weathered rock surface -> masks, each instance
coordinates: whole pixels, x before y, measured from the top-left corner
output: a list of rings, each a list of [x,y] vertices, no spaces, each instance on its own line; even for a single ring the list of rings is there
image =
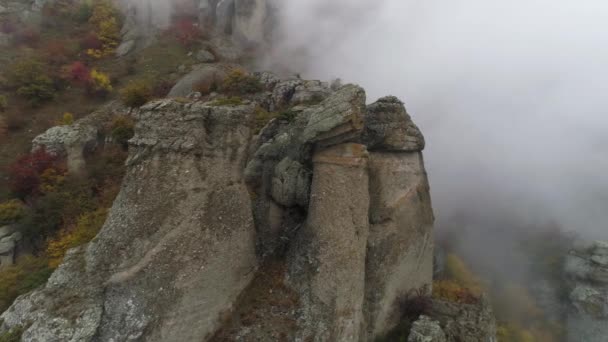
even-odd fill
[[[341,144],[315,153],[313,158],[314,170],[310,204],[306,223],[296,238],[290,265],[289,282],[302,293],[302,308],[300,320],[301,329],[300,340],[331,341],[359,341],[362,333],[361,328],[364,323],[363,307],[365,287],[365,264],[367,239],[369,228],[368,210],[369,206],[368,171],[367,167],[368,157],[365,146],[357,144]]]
[[[250,123],[253,118],[254,106],[226,107],[209,107],[202,103],[184,104],[167,100],[148,104],[137,114],[138,124],[130,153],[128,170],[122,189],[100,234],[85,249],[72,253],[55,273],[45,288],[20,298],[2,317],[5,328],[17,325],[29,326],[24,335],[24,340],[53,341],[123,341],[137,339],[149,341],[202,341],[218,329],[223,312],[229,311],[237,297],[254,276],[256,265],[253,219],[249,197],[242,175],[251,134]]]
[[[224,80],[228,73],[229,67],[221,65],[215,65],[204,64],[206,65],[201,65],[196,68],[179,80],[169,92],[168,97],[185,97],[187,96],[196,90],[197,86],[204,84],[205,85],[220,84]]]
[[[604,341],[608,335],[608,243],[600,241],[595,241],[590,243],[579,243],[566,258],[565,271],[570,291],[570,306],[567,319],[568,342],[578,341],[595,342]]]
[[[66,125],[53,127],[33,139],[32,144],[32,150],[36,150],[43,147],[50,153],[66,158],[69,172],[79,173],[85,167],[85,156],[87,152],[95,148],[100,139],[100,132],[105,124],[109,123],[112,116],[125,113],[125,110],[117,101],[105,106],[88,116],[78,121],[71,125]]]
[[[432,228],[434,220],[428,182],[421,153],[370,152],[370,233],[367,248],[366,297],[368,336],[372,337],[384,334],[398,323],[392,315],[395,301],[402,295],[429,285],[433,270],[433,241]]]
[[[438,300],[433,300],[429,316],[434,320],[438,321],[446,337],[446,342],[496,342],[496,337],[497,331],[496,322],[490,306],[486,299],[483,298],[478,304],[459,304]]]
[[[19,245],[22,239],[22,234],[16,230],[14,226],[8,225],[9,226],[0,227],[0,269],[13,265],[17,256]]]
[[[174,87],[173,95],[185,98],[153,101],[132,113],[137,122],[135,138],[131,139],[125,180],[103,229],[89,245],[71,251],[45,287],[19,298],[3,316],[1,331],[20,325],[25,326],[24,341],[210,341],[218,334],[229,340],[371,341],[395,326],[394,304],[400,294],[431,284],[433,265],[432,212],[428,183],[421,153],[424,144],[399,101],[391,98],[370,106],[377,115],[370,119],[364,89],[352,84],[333,88],[322,82],[296,79],[282,80],[268,73],[255,74],[265,88],[256,94],[243,95],[243,105],[217,106],[208,100],[218,95],[189,94],[200,80],[214,80],[220,64],[209,69],[197,69]],[[261,108],[274,113],[274,117],[257,133]],[[448,323],[458,319],[452,316],[439,323],[446,334],[465,323]],[[48,145],[64,151],[67,139],[49,139]],[[483,318],[467,313],[470,320]]]
[[[433,320],[426,316],[421,316],[418,320],[413,323],[412,328],[408,337],[408,342],[445,342],[446,338],[444,333],[440,326],[439,322]]]

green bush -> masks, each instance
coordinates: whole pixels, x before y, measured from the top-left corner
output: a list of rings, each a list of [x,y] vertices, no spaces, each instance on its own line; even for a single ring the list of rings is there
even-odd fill
[[[0,203],[0,226],[17,222],[24,216],[25,212],[25,208],[22,202],[18,200],[11,200],[6,202]]]
[[[120,91],[120,97],[123,103],[127,106],[133,108],[139,107],[143,105],[152,99],[153,93],[153,89],[148,81],[140,80],[138,81],[132,81]]]
[[[21,337],[24,330],[22,327],[16,327],[7,332],[0,334],[0,342],[17,342],[21,341]]]
[[[55,90],[53,80],[48,75],[47,66],[39,60],[35,58],[30,58],[16,62],[10,67],[9,82],[10,86],[17,90],[18,94],[26,98],[31,104],[36,105],[53,98],[55,94]]]
[[[223,92],[233,94],[248,94],[260,92],[263,88],[263,87],[259,80],[255,77],[239,69],[236,69],[229,74],[224,81],[221,86],[220,90]]]
[[[210,103],[211,106],[218,106],[216,107],[223,106],[236,106],[243,105],[243,101],[241,98],[233,96],[234,97],[224,97],[216,100]]]
[[[27,256],[18,260],[17,264],[6,268],[0,271],[0,312],[4,312],[18,296],[29,292],[45,283],[52,272],[48,265],[48,261],[44,258],[36,258],[32,256]]]
[[[114,119],[111,124],[110,129],[110,134],[113,140],[114,141],[125,149],[128,147],[128,142],[134,135],[134,128],[135,124],[133,120],[129,117],[125,116],[119,116]]]

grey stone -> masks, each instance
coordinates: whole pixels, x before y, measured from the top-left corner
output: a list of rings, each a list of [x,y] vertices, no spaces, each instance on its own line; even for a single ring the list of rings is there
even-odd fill
[[[135,40],[126,40],[121,43],[116,50],[116,56],[121,57],[125,56],[131,52],[134,48],[136,43]]]
[[[211,63],[215,61],[216,59],[214,55],[212,53],[205,49],[202,49],[197,52],[195,57],[199,62],[204,63]]]
[[[308,142],[321,144],[326,146],[334,144],[348,141],[359,135],[363,127],[363,117],[365,114],[365,91],[361,88],[355,85],[347,85],[334,93],[319,105],[308,110],[310,118],[307,125],[302,134],[304,140]]]
[[[272,181],[272,198],[278,203],[287,207],[292,207],[298,205],[305,208],[308,204],[308,198],[310,190],[310,184],[312,175],[310,171],[306,170],[303,165],[287,157],[276,166],[274,173],[274,177]]]
[[[423,315],[417,320],[413,323],[407,342],[445,342],[446,338],[444,333],[440,326],[439,322],[435,321],[428,317]]]
[[[5,7],[1,5],[0,6],[0,14],[3,14],[8,13],[8,9]]]
[[[11,235],[15,232],[15,227],[11,225],[6,225],[8,226],[4,226],[0,227],[0,239],[4,238]]]
[[[455,342],[464,341],[497,342],[497,330],[496,321],[490,305],[484,297],[480,302],[476,304],[460,304],[438,300],[433,300],[429,311],[428,316],[439,322],[442,329],[445,334],[447,342]]]
[[[32,142],[32,150],[34,151],[44,147],[47,152],[63,157],[67,157],[68,171],[77,173],[81,172],[84,168],[85,163],[84,156],[87,150],[94,148],[97,143],[98,133],[97,127],[76,123],[72,125],[56,126],[49,129],[44,133],[34,138]]]
[[[198,67],[180,79],[169,92],[168,97],[185,97],[196,90],[196,86],[203,83],[207,84],[211,84],[215,83],[220,84],[224,80],[228,73],[228,69],[219,65],[212,65],[206,64]]]
[[[405,108],[402,102],[395,97],[384,97],[368,107],[365,117],[365,130],[363,134],[363,140],[370,150],[397,151],[404,151],[409,152],[422,151],[425,145],[425,141],[423,136],[416,125],[412,121]]]

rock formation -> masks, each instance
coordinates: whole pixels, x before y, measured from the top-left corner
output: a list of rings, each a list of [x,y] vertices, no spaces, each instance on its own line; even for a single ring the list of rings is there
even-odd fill
[[[282,80],[269,73],[257,73],[264,90],[243,97],[241,105],[218,105],[217,94],[154,101],[132,113],[137,122],[134,137],[130,142],[127,172],[120,192],[99,235],[88,245],[72,250],[44,287],[19,298],[1,317],[0,331],[23,325],[25,341],[168,341],[251,340],[372,341],[396,325],[395,304],[399,296],[432,283],[433,219],[428,183],[421,153],[425,141],[400,101],[390,96],[366,107],[365,90],[353,84],[333,89],[323,82],[296,79]],[[45,145],[79,155],[82,144],[72,144],[72,139],[40,139]],[[255,128],[265,116],[275,116],[261,130]]]
[[[22,234],[16,230],[14,226],[8,225],[6,226],[0,227],[0,269],[13,265],[15,262],[22,237]]]
[[[589,243],[581,243],[572,250],[566,260],[565,270],[570,291],[569,297],[571,305],[567,319],[568,342],[578,341],[595,342],[605,341],[608,334],[608,243],[596,241]]]

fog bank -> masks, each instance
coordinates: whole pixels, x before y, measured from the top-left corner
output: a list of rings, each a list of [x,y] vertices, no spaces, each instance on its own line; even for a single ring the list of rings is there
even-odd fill
[[[608,114],[605,109],[608,78],[608,31],[605,21],[608,16],[608,3],[596,0],[581,2],[559,0],[518,0],[506,2],[492,2],[481,0],[446,1],[382,0],[378,1],[358,0],[281,0],[278,4],[281,21],[268,67],[297,70],[306,78],[328,79],[334,77],[360,84],[368,90],[368,102],[389,94],[400,97],[428,140],[425,154],[439,226],[444,226],[456,215],[503,219],[530,224],[554,221],[566,228],[594,237],[608,238]]]

